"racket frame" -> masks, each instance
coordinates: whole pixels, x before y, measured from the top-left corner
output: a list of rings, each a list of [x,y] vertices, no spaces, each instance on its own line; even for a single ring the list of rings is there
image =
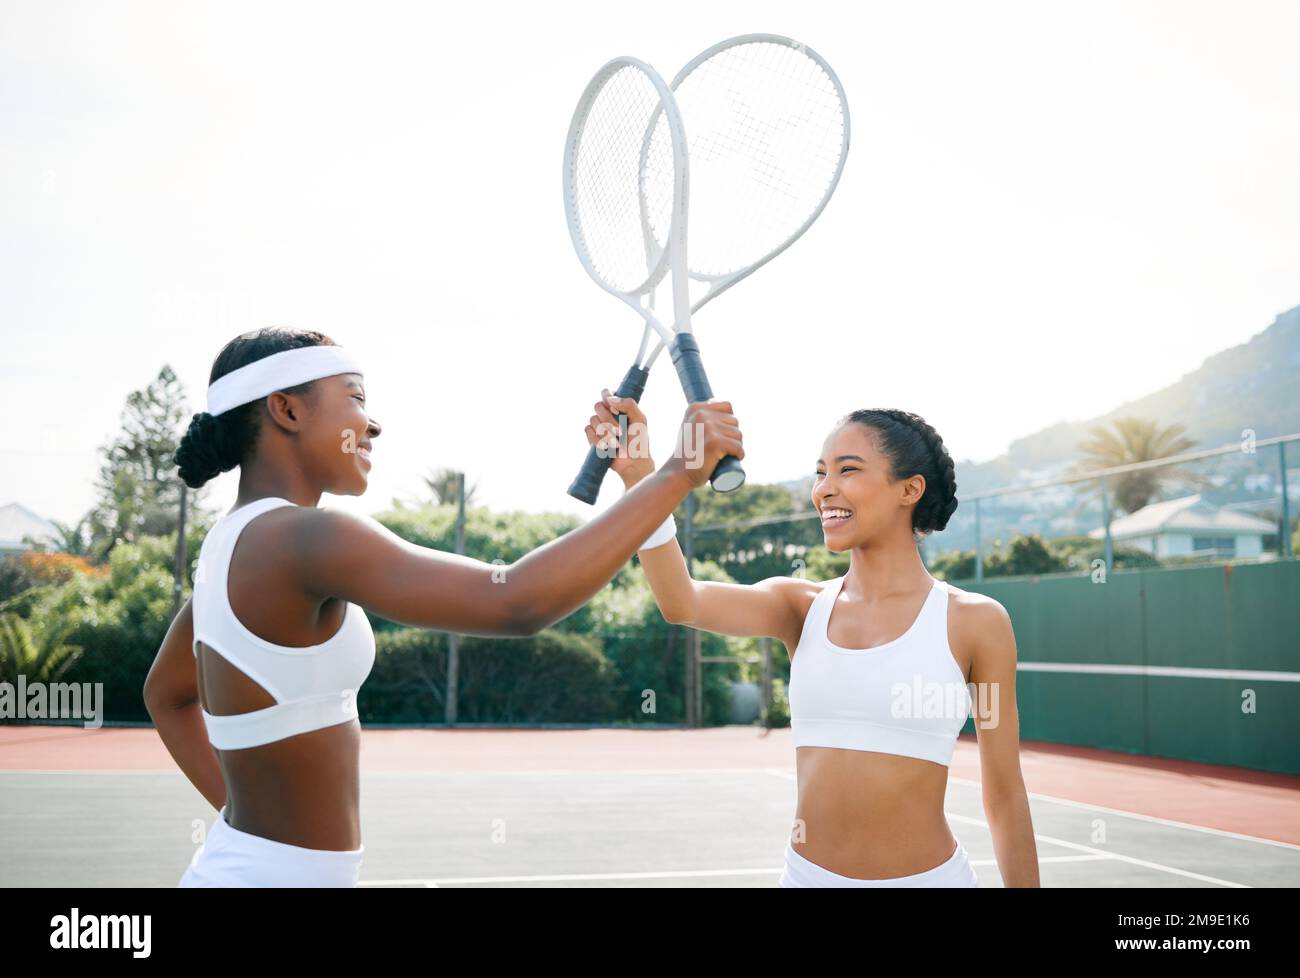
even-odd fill
[[[649,64],[625,55],[608,61],[591,79],[576,106],[566,141],[562,179],[567,223],[576,252],[586,271],[603,289],[634,308],[646,323],[637,360],[619,385],[619,396],[641,397],[650,365],[664,347],[668,346],[689,403],[712,400],[713,396],[691,329],[691,308],[686,254],[689,183],[689,157],[684,126],[672,90]],[[635,289],[623,290],[606,281],[593,265],[580,224],[575,186],[578,151],[593,104],[613,75],[630,67],[643,73],[659,94],[659,109],[652,113],[642,138],[639,161],[638,196],[643,244],[647,253],[647,277]],[[673,201],[666,246],[661,248],[650,224],[643,179],[652,138],[661,115],[668,130],[673,159]],[[617,449],[606,454],[592,445],[582,468],[568,491],[575,497],[592,504]],[[744,482],[744,472],[737,458],[728,455],[719,462],[710,476],[711,484],[720,491],[730,491]],[[670,332],[654,313],[654,293],[665,275],[671,275],[675,322]],[[659,343],[647,361],[641,364],[652,330],[659,334]],[[621,432],[626,432],[626,414],[617,414]]]

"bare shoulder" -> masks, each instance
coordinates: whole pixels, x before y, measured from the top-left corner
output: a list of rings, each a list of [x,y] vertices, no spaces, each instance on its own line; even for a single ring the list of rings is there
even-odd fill
[[[980,630],[1000,627],[1003,623],[1010,625],[1010,617],[1004,606],[998,600],[983,594],[964,590],[944,581],[949,596],[952,620],[964,629]]]
[[[992,620],[999,616],[1008,616],[1005,608],[995,599],[986,595],[962,589],[948,582],[942,582],[948,592],[955,614],[961,609],[960,613],[976,620]]]
[[[304,516],[312,507],[284,505],[272,508],[255,516],[241,531],[235,549],[234,558],[241,566],[239,573],[241,577],[269,574],[277,578],[283,577],[289,564],[296,562],[297,541]]]
[[[371,517],[355,514],[339,509],[303,506],[284,510],[279,535],[284,555],[294,565],[311,594],[337,596],[337,589],[343,580],[374,571],[377,567],[395,559],[400,551],[417,549]]]
[[[286,505],[269,509],[255,517],[241,536],[254,536],[261,542],[275,546],[279,550],[309,542],[318,545],[322,542],[334,542],[341,534],[366,532],[374,521],[336,509],[302,505],[291,506]]]
[[[814,600],[828,583],[795,577],[782,576],[769,578],[757,583],[755,587],[778,597],[784,609],[784,624],[778,637],[786,647],[789,654],[793,655],[803,629],[806,617]]]
[[[349,536],[360,529],[356,524],[357,518],[340,511],[310,506],[280,506],[256,516],[241,535],[241,542],[251,537],[251,549],[257,549],[261,561],[272,558],[297,564],[308,556],[318,559],[356,539]]]
[[[986,595],[964,590],[944,582],[949,595],[949,631],[953,640],[967,650],[972,659],[983,650],[1002,650],[1014,656],[1014,634],[1010,617],[1004,606],[997,600]]]
[[[295,540],[318,551],[325,547],[335,551],[348,549],[364,542],[389,542],[399,538],[373,517],[351,513],[340,509],[316,507],[299,507],[287,515],[292,522],[286,524]]]
[[[286,506],[282,511],[293,521],[291,525],[298,531],[307,534],[339,532],[361,529],[369,521],[343,510],[316,506],[301,506],[292,509]]]
[[[782,595],[792,609],[797,612],[800,619],[804,617],[815,598],[830,583],[825,581],[816,581],[795,577],[773,577],[762,582]]]

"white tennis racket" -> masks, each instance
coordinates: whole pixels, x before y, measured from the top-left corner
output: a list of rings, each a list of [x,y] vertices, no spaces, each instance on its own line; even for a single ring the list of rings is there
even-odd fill
[[[575,111],[566,145],[563,176],[565,204],[571,237],[582,264],[597,283],[637,311],[645,321],[641,353],[618,390],[625,396],[640,398],[650,364],[638,365],[652,332],[659,334],[659,348],[670,347],[688,402],[710,401],[713,397],[691,329],[688,273],[686,255],[689,166],[683,125],[672,92],[653,68],[637,59],[626,57],[612,59],[591,79]],[[594,502],[614,454],[593,447],[569,494],[590,503]],[[710,475],[710,482],[719,492],[734,489],[745,481],[738,458],[725,456]],[[654,314],[654,292],[666,274],[670,277],[675,322],[671,331]]]
[[[750,34],[728,39],[705,50],[682,69],[672,83],[674,106],[688,137],[691,242],[687,260],[687,280],[703,284],[704,292],[688,309],[694,312],[785,250],[815,222],[836,188],[847,156],[850,131],[849,111],[840,81],[825,60],[806,46],[780,35]],[[659,328],[659,342],[646,357],[653,325],[648,318],[637,358],[616,393],[639,400],[652,363],[666,345],[683,342]],[[664,180],[665,153],[653,151],[657,132],[646,131],[640,193],[646,212],[653,214]],[[577,498],[593,503],[611,459],[593,447],[580,474],[568,491]],[[662,245],[656,220],[641,222],[647,260]],[[578,233],[571,216],[570,228],[578,247]],[[674,305],[679,301],[674,279]]]

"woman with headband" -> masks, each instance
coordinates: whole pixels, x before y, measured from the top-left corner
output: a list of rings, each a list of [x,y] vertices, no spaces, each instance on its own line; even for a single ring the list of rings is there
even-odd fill
[[[359,813],[359,725],[355,695],[374,664],[375,640],[364,610],[409,626],[485,636],[530,636],[573,613],[602,589],[641,546],[661,543],[676,506],[729,454],[744,458],[741,432],[728,402],[689,405],[684,422],[693,432],[660,470],[600,516],[505,567],[406,543],[375,520],[317,506],[322,494],[359,495],[366,489],[373,445],[383,428],[366,413],[363,369],[344,350],[317,332],[267,328],[237,337],[222,350],[211,370],[207,412],[195,415],[174,457],[182,480],[193,489],[237,465],[241,473],[236,505],[208,532],[200,552],[193,595],[173,621],[145,683],[144,698],[161,738],[182,771],[219,813],[179,884],[183,886],[356,886],[363,854]],[[688,458],[682,445],[699,446]]]

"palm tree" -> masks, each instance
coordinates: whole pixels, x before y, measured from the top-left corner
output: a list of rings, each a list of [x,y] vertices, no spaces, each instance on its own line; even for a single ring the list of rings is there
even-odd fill
[[[423,480],[426,486],[430,491],[437,505],[456,504],[458,496],[458,480],[464,475],[456,470],[447,468],[440,468],[430,476],[426,476]],[[465,491],[465,504],[467,509],[470,507],[477,485],[473,487],[467,487]]]
[[[0,618],[0,680],[16,684],[21,673],[28,682],[55,682],[81,655],[83,650],[80,646],[65,644],[64,639],[76,624],[68,620],[44,624],[34,629],[28,621],[15,614],[2,614]]]
[[[1083,458],[1070,469],[1071,474],[1080,474],[1101,469],[1153,460],[1179,454],[1194,446],[1196,441],[1185,436],[1185,427],[1177,423],[1161,429],[1155,420],[1135,417],[1113,419],[1111,429],[1097,424],[1088,430],[1089,438],[1078,446]],[[1179,466],[1169,466],[1126,473],[1110,478],[1108,483],[1115,506],[1126,513],[1133,513],[1159,497],[1164,483],[1177,480],[1201,481],[1195,474]]]
[[[57,538],[52,545],[53,549],[67,554],[79,556],[88,556],[90,547],[87,542],[85,530],[91,519],[90,514],[86,514],[75,524],[66,524],[56,520],[51,521],[55,527]]]

